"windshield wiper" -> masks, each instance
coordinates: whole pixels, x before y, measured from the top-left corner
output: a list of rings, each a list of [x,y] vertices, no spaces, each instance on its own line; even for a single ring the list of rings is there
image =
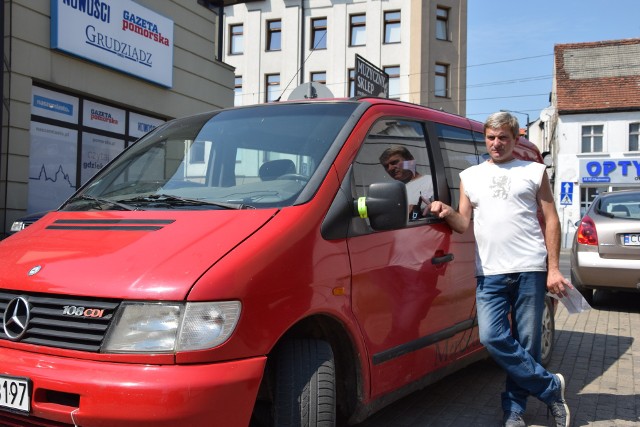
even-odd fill
[[[101,211],[103,206],[110,206],[118,209],[115,210],[125,210],[127,211],[138,210],[136,207],[122,203],[117,201],[85,195],[84,194],[70,199],[68,203],[72,203],[80,201],[88,201],[93,202],[98,205]]]
[[[188,206],[213,206],[222,208],[235,210],[248,209],[256,209],[252,206],[239,203],[230,203],[207,201],[199,199],[193,199],[165,194],[154,194],[152,195],[140,196],[120,201],[123,202],[137,204],[145,204],[153,206],[159,205],[171,207]]]

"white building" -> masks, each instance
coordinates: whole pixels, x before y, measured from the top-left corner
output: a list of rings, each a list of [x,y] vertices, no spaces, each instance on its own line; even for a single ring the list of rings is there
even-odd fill
[[[640,188],[640,39],[622,40],[555,45],[555,73],[551,107],[544,110],[541,119],[544,123],[544,145],[549,146],[552,153],[553,165],[554,190],[563,230],[562,247],[570,247],[576,229],[575,225],[598,193],[628,188]]]
[[[317,82],[324,83],[334,97],[348,97],[353,95],[355,54],[359,55],[386,72],[390,78],[389,97],[436,108],[462,115],[466,112],[466,90],[467,0],[353,0],[348,2],[323,0],[273,0],[269,1],[253,1],[225,8],[225,32],[224,61],[235,68],[236,105],[244,105],[288,99],[293,89],[304,83]]]

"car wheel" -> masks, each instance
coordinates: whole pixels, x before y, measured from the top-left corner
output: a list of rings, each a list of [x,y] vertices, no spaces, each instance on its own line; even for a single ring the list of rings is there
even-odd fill
[[[545,304],[542,319],[542,332],[541,336],[542,340],[541,347],[541,363],[546,366],[550,362],[554,346],[555,330],[555,325],[553,301],[550,297],[545,297]]]
[[[275,377],[274,412],[274,425],[281,427],[335,427],[336,421],[335,366],[333,353],[330,345],[323,340],[305,339],[284,342],[277,353],[277,364]]]

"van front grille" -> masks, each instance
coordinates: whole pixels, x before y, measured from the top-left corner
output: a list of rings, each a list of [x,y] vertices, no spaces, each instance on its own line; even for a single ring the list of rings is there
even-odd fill
[[[0,339],[45,346],[91,352],[99,351],[109,325],[121,301],[29,293],[0,290],[0,319],[3,323],[0,329]],[[10,310],[7,314],[7,306]]]

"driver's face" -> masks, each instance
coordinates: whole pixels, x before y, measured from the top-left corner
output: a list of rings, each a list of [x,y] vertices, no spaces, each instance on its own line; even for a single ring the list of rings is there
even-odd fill
[[[403,168],[403,162],[406,160],[402,156],[398,154],[394,154],[387,159],[383,164],[386,171],[392,178],[405,183],[410,181],[413,177],[413,171]]]

